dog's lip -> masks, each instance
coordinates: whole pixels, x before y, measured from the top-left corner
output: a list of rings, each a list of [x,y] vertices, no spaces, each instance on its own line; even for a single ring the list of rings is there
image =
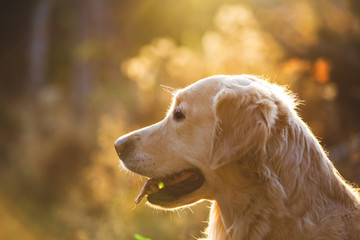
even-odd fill
[[[201,187],[205,179],[198,168],[192,168],[190,169],[182,170],[173,174],[164,177],[154,178],[150,178],[144,185],[139,195],[135,201],[136,204],[140,203],[144,196],[148,196],[149,203],[159,204],[159,202],[165,203],[171,201],[175,200],[183,195],[190,193]]]

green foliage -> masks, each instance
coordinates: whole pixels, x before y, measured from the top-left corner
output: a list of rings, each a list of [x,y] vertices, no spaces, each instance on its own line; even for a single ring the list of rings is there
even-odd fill
[[[136,240],[152,240],[150,238],[146,238],[141,236],[142,235],[136,234],[134,236]]]

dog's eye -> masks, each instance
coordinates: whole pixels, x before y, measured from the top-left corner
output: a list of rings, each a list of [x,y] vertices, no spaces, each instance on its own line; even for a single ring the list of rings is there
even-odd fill
[[[176,121],[180,121],[186,118],[185,117],[185,116],[181,110],[177,109],[176,109],[173,114],[174,118]]]

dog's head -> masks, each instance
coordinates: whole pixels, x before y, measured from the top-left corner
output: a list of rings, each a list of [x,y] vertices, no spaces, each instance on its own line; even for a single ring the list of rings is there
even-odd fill
[[[260,161],[253,157],[265,154],[265,146],[272,133],[286,123],[291,110],[285,103],[289,102],[282,89],[263,80],[246,75],[238,76],[215,76],[201,80],[175,93],[172,106],[164,119],[160,122],[151,126],[138,130],[121,137],[116,141],[115,146],[123,166],[131,171],[150,178],[144,186],[140,195],[137,200],[138,203],[143,196],[147,196],[150,203],[167,208],[171,208],[193,203],[201,199],[214,199],[219,185],[223,184],[216,176],[224,169],[236,165],[248,156],[251,162],[246,164],[253,167],[254,171],[261,166]]]

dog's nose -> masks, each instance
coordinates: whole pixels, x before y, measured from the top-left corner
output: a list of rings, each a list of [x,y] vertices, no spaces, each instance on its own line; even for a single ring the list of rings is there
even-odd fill
[[[125,149],[127,141],[128,140],[124,137],[120,137],[120,138],[116,140],[115,144],[115,148],[117,152],[117,153],[120,157],[121,152]]]

